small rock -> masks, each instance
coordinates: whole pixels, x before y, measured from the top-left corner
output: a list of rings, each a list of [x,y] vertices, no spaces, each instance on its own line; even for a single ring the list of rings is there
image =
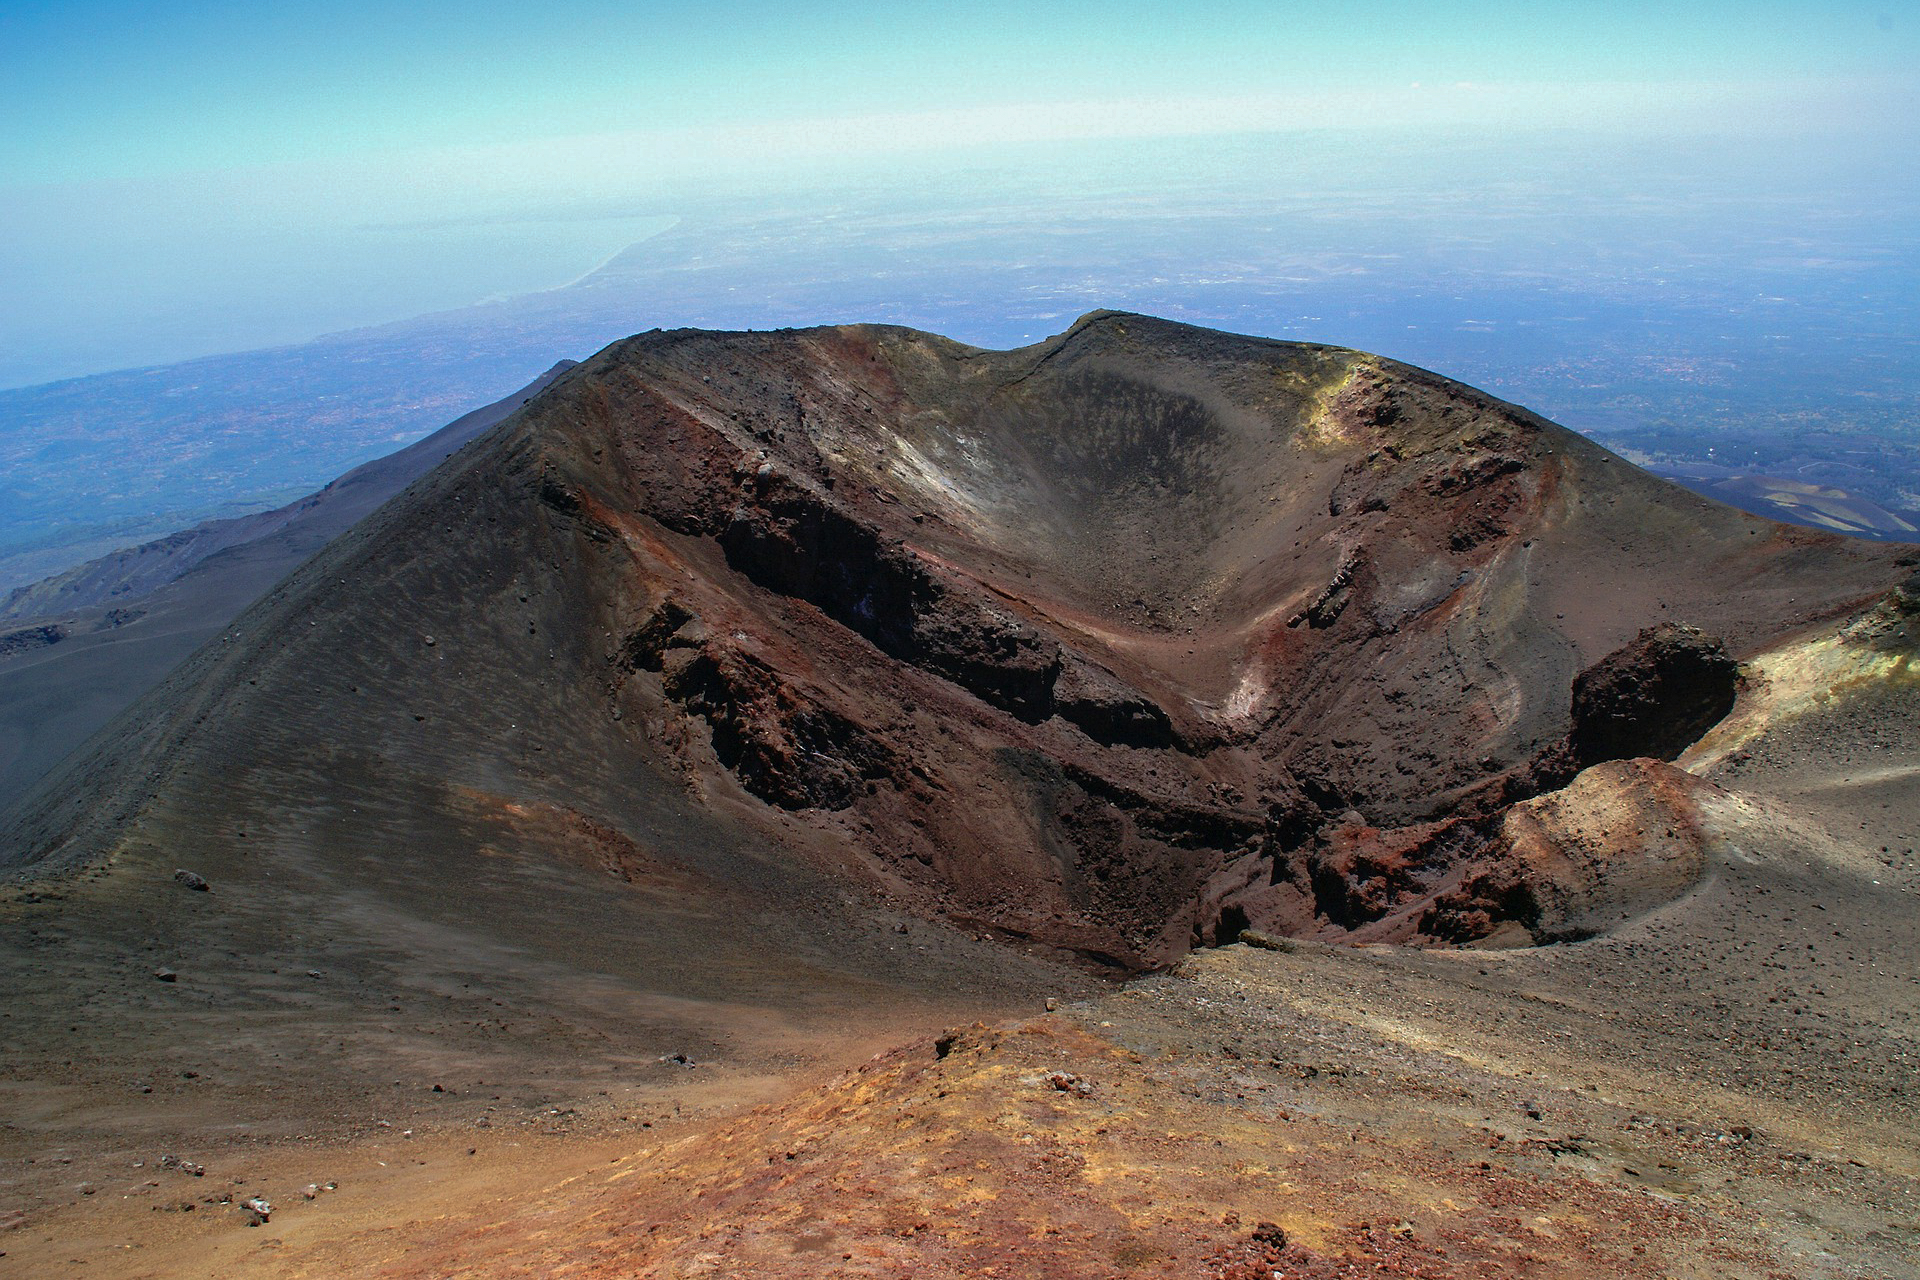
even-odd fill
[[[1277,1249],[1286,1247],[1288,1238],[1286,1232],[1278,1224],[1263,1221],[1257,1224],[1252,1233],[1252,1239],[1256,1242]]]
[[[302,1191],[303,1197],[307,1200],[315,1200],[320,1193],[320,1187],[316,1184],[308,1184]]]
[[[273,1209],[272,1205],[262,1197],[253,1197],[243,1202],[243,1207],[247,1209],[253,1217],[249,1225],[261,1225],[269,1220]]]
[[[697,1064],[689,1056],[682,1052],[677,1052],[672,1054],[660,1056],[659,1061],[692,1067]]]
[[[203,1177],[206,1171],[203,1165],[171,1154],[161,1156],[157,1163],[159,1167],[173,1170],[195,1177]]]
[[[1057,1071],[1048,1074],[1045,1082],[1055,1090],[1069,1093],[1078,1097],[1089,1097],[1093,1091],[1092,1084],[1071,1073]]]
[[[1260,949],[1284,953],[1291,953],[1295,951],[1295,945],[1292,940],[1283,938],[1277,939],[1257,930],[1248,928],[1241,931],[1237,939],[1240,944]]]
[[[177,974],[173,970],[166,968],[161,968],[154,971],[153,977],[161,982],[172,983],[177,981]]]
[[[178,868],[173,874],[173,879],[189,890],[204,892],[210,891],[210,885],[202,876],[190,870],[183,868]]]

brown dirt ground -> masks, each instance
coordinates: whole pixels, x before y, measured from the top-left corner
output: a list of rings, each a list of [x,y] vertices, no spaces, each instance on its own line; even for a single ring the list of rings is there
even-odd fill
[[[813,1030],[814,1057],[784,1071],[693,1068],[645,1088],[472,1113],[395,1099],[390,1128],[313,1139],[203,1142],[204,1179],[155,1169],[153,1146],[72,1151],[60,1177],[94,1181],[94,1195],[50,1190],[1,1237],[0,1274],[112,1276],[1137,1276],[1906,1277],[1920,1264],[1920,1167],[1912,1043],[1920,1012],[1913,962],[1920,690],[1902,678],[1811,703],[1708,767],[1726,786],[1709,873],[1693,892],[1599,939],[1554,947],[1454,951],[1294,942],[1198,952],[1175,971],[1040,1012],[1037,993],[1014,1020],[956,1026],[946,1052],[898,1012]],[[264,1227],[233,1207],[180,1202],[260,1193],[277,1207]],[[338,1182],[308,1202],[301,1186]]]

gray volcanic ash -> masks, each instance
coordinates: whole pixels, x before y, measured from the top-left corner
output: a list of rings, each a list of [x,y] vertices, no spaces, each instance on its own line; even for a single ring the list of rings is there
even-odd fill
[[[16,589],[0,605],[0,690],[0,809],[6,808],[61,759],[122,711],[193,651],[216,636],[238,613],[312,554],[522,405],[573,362],[562,361],[521,391],[467,414],[402,450],[354,468],[316,492],[273,511],[207,523],[88,562],[47,580]]]

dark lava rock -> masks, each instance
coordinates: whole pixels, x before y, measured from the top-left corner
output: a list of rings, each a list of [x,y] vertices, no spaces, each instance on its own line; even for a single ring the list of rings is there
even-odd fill
[[[1353,578],[1363,562],[1357,555],[1350,555],[1342,563],[1331,580],[1305,609],[1289,618],[1288,627],[1296,627],[1305,622],[1315,629],[1323,629],[1333,626],[1352,598]]]
[[[186,888],[193,891],[206,892],[210,890],[210,885],[202,876],[190,870],[182,868],[175,871],[172,878]]]
[[[663,690],[671,699],[708,721],[714,753],[753,795],[787,809],[845,809],[853,803],[865,779],[885,777],[895,770],[889,752],[850,719],[835,712],[801,682],[786,679],[765,662],[737,646],[710,641],[697,648],[669,649],[663,660]]]
[[[1053,710],[1097,742],[1142,747],[1167,747],[1177,739],[1166,713],[1154,702],[1096,665],[1074,656],[1064,661],[1053,691]]]
[[[1608,760],[1648,757],[1671,762],[1732,709],[1739,685],[1739,665],[1720,641],[1690,627],[1664,624],[1648,629],[1577,677],[1573,687],[1572,729],[1568,740],[1577,768]]]
[[[0,635],[0,657],[47,646],[60,642],[67,634],[65,629],[55,623],[21,629]]]

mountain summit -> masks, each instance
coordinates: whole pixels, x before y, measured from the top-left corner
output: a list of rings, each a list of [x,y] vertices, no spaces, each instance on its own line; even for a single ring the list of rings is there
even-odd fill
[[[344,879],[475,887],[500,867],[599,861],[631,877],[706,876],[776,901],[796,868],[973,932],[1101,969],[1138,970],[1242,931],[1463,941],[1511,928],[1572,937],[1686,884],[1685,856],[1619,850],[1575,873],[1525,856],[1515,812],[1610,760],[1673,756],[1731,705],[1739,657],[1806,626],[1860,609],[1903,575],[1890,550],[1757,520],[1663,483],[1539,417],[1423,371],[1351,350],[1238,337],[1134,315],[1095,312],[1044,344],[998,353],[903,329],[860,325],[764,333],[653,332],[612,345],[333,545],[267,596],[9,815],[2,847],[16,868],[195,864],[298,881],[321,917]],[[1581,803],[1673,812],[1687,789],[1649,762],[1584,778]]]

